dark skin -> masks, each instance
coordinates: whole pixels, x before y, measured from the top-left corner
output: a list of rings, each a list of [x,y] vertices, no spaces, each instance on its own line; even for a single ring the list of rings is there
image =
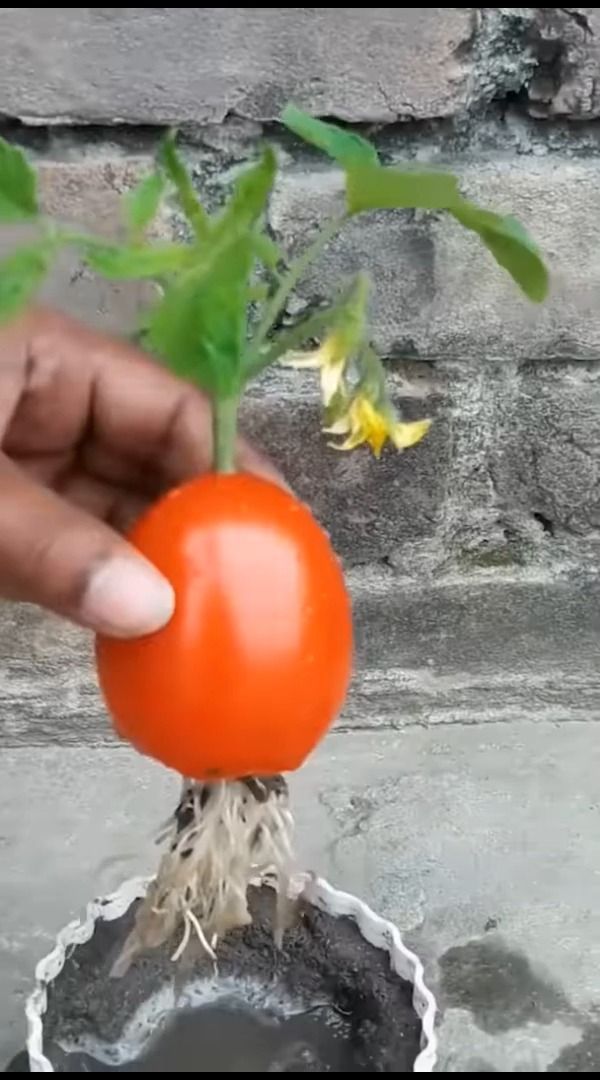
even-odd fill
[[[169,619],[174,601],[169,585],[125,541],[121,534],[146,506],[166,490],[211,467],[211,424],[208,403],[199,391],[181,381],[133,347],[90,330],[70,318],[50,310],[36,309],[0,331],[0,597],[35,602],[90,628],[125,637],[157,629]],[[238,468],[283,482],[268,460],[243,440],[238,441]]]

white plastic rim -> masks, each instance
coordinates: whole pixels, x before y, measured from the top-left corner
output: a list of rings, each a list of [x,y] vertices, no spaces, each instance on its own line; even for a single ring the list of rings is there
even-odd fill
[[[397,926],[373,912],[365,903],[353,895],[337,890],[324,880],[310,875],[297,878],[298,893],[302,891],[308,902],[335,917],[347,916],[353,919],[363,937],[373,946],[388,952],[392,968],[399,976],[413,985],[413,1005],[422,1025],[421,1048],[413,1067],[413,1072],[433,1072],[437,1059],[437,1037],[435,1031],[437,1007],[434,996],[425,983],[423,966],[419,958],[405,946]],[[134,902],[145,895],[150,878],[137,877],[124,882],[117,891],[106,898],[89,902],[84,919],[69,923],[58,935],[54,949],[36,965],[35,988],[26,1003],[27,1047],[31,1072],[54,1072],[54,1068],[44,1053],[43,1017],[47,1008],[47,987],[58,977],[74,947],[84,944],[92,938],[97,920],[113,921],[123,916]]]

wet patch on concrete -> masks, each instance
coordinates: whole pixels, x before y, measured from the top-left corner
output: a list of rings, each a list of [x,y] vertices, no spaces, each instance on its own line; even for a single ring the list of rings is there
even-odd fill
[[[598,1072],[600,1068],[600,1023],[596,1022],[586,1026],[583,1030],[581,1040],[575,1044],[565,1047],[553,1063],[548,1067],[547,1072]]]
[[[573,1011],[563,992],[535,973],[525,955],[509,948],[499,936],[487,935],[484,940],[473,940],[464,945],[451,948],[440,959],[442,1004],[446,1008],[469,1009],[476,1024],[484,1031],[493,1034],[521,1027],[529,1022],[550,1023],[558,1017],[573,1016]]]

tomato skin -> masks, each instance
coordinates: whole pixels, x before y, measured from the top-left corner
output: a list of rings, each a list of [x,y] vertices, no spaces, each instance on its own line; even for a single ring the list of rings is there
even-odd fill
[[[291,495],[267,481],[246,474],[205,475],[169,493],[146,513],[131,532],[129,539],[170,581],[176,593],[176,611],[170,623],[156,634],[128,641],[98,637],[97,664],[101,688],[118,733],[142,752],[194,779],[228,779],[249,775],[270,775],[297,769],[327,731],[342,706],[350,678],[352,655],[352,612],[341,569],[326,535],[307,509]]]

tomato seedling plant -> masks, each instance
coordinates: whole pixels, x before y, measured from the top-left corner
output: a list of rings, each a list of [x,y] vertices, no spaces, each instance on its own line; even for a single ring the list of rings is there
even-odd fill
[[[0,222],[34,224],[35,237],[0,263],[0,319],[13,318],[33,298],[62,248],[73,248],[88,268],[109,279],[154,281],[157,295],[144,314],[141,335],[146,348],[180,376],[199,385],[212,403],[214,471],[165,496],[134,528],[130,539],[172,581],[177,601],[175,615],[164,631],[136,641],[99,640],[97,652],[100,681],[118,732],[141,750],[187,777],[164,859],[121,961],[121,970],[141,947],[164,940],[183,922],[182,949],[193,931],[211,954],[218,934],[247,920],[246,890],[253,873],[275,867],[280,896],[285,896],[291,856],[286,787],[277,775],[298,768],[322,737],[343,705],[351,668],[351,616],[342,573],[324,532],[292,495],[264,481],[236,473],[235,444],[239,403],[247,384],[276,362],[319,370],[324,428],[336,450],[349,451],[366,443],[378,457],[387,442],[402,451],[418,443],[428,432],[430,418],[409,422],[401,416],[388,391],[384,366],[370,339],[367,317],[370,283],[364,272],[344,284],[328,305],[291,321],[285,317],[292,294],[306,271],[351,219],[362,212],[415,209],[445,213],[477,236],[530,300],[540,303],[548,293],[548,274],[536,245],[519,222],[475,205],[461,194],[456,177],[449,172],[383,165],[373,143],[351,132],[313,118],[291,106],[283,112],[283,123],[297,136],[327,154],[343,173],[345,196],[340,215],[323,225],[294,257],[282,250],[269,231],[266,212],[277,174],[277,153],[267,145],[240,178],[218,212],[206,212],[171,132],[162,140],[151,172],[123,199],[123,239],[113,243],[46,218],[39,209],[36,176],[21,150],[0,140]],[[151,230],[166,198],[174,198],[187,224],[187,239],[177,243],[154,240]]]
[[[427,432],[428,422],[403,423],[390,401],[382,365],[369,339],[367,317],[369,280],[361,273],[326,307],[287,325],[280,324],[293,290],[311,265],[353,216],[375,210],[419,210],[445,212],[478,237],[531,301],[542,302],[548,291],[548,273],[536,244],[516,219],[481,208],[461,195],[456,177],[449,172],[381,165],[375,147],[361,136],[315,119],[288,105],[281,120],[293,133],[333,158],[345,176],[345,207],[338,217],[326,223],[295,258],[288,258],[271,236],[266,221],[268,201],[276,179],[277,165],[274,149],[266,147],[256,162],[240,177],[224,207],[211,215],[203,208],[171,132],[161,141],[153,171],[123,199],[124,241],[113,244],[49,220],[40,212],[35,173],[20,150],[0,139],[0,223],[30,222],[38,225],[38,237],[0,263],[0,320],[14,316],[35,295],[62,247],[74,248],[89,269],[109,279],[153,279],[162,293],[145,315],[142,336],[146,346],[176,373],[199,384],[212,399],[214,415],[214,469],[225,474],[234,470],[234,437],[239,401],[245,386],[271,364],[286,361],[320,368],[326,426],[344,438],[338,447],[348,450],[367,442],[377,455],[389,438],[400,450],[419,441]],[[165,198],[173,195],[189,226],[188,242],[167,243],[147,239]],[[317,338],[322,346],[301,358],[296,351]]]

